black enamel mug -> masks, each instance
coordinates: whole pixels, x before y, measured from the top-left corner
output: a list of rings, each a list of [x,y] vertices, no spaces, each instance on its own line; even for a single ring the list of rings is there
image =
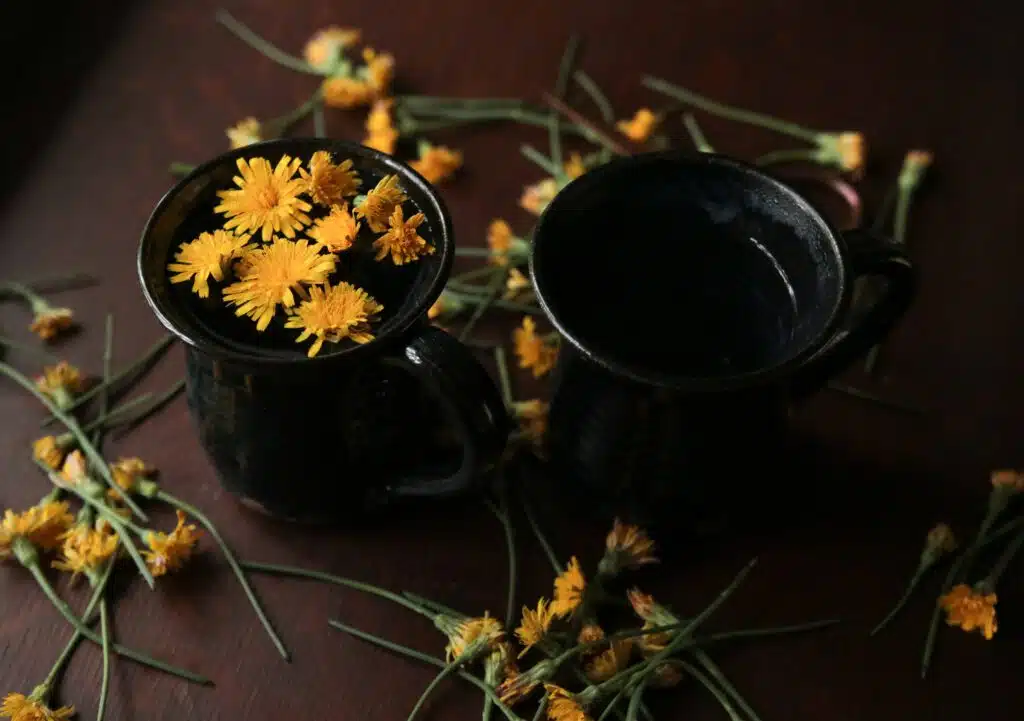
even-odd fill
[[[913,268],[899,247],[862,230],[840,234],[800,196],[779,181],[747,165],[718,155],[665,152],[622,158],[585,174],[561,191],[543,213],[534,234],[530,269],[540,304],[563,338],[550,409],[547,451],[554,478],[581,505],[605,515],[616,514],[650,526],[677,527],[716,514],[751,487],[766,484],[783,443],[791,403],[814,392],[888,333],[908,307],[914,288]],[[881,289],[867,309],[850,309],[855,280],[878,275]]]
[[[320,139],[289,139],[260,143],[226,153],[192,171],[159,202],[144,230],[137,265],[146,298],[161,322],[185,343],[187,398],[200,440],[224,486],[248,504],[277,517],[310,521],[328,521],[365,512],[404,498],[450,495],[467,489],[500,458],[510,425],[500,394],[468,348],[428,322],[427,312],[446,284],[454,256],[454,241],[448,211],[430,184],[402,162],[360,145]],[[316,150],[329,150],[337,160],[351,158],[367,189],[385,175],[397,174],[411,204],[427,218],[418,231],[436,251],[402,267],[374,261],[373,252],[346,252],[339,263],[345,279],[369,290],[386,310],[369,343],[325,350],[311,359],[295,341],[296,331],[272,327],[263,333],[215,300],[198,298],[185,284],[170,284],[166,265],[180,243],[220,224],[212,212],[216,190],[231,187],[238,157],[265,157],[273,166],[284,153],[307,161]]]

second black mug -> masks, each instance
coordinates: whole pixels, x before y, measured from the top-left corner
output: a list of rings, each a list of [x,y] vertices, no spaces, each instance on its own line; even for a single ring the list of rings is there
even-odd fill
[[[679,526],[719,508],[728,498],[765,475],[782,442],[791,402],[812,393],[886,335],[909,305],[914,288],[912,266],[898,246],[860,230],[840,235],[800,196],[775,179],[745,164],[717,155],[664,152],[619,159],[583,175],[560,192],[545,211],[535,231],[530,270],[542,307],[564,339],[551,402],[547,451],[554,475],[579,505],[655,527]],[[863,313],[850,310],[854,281],[863,276],[881,276],[884,289]]]

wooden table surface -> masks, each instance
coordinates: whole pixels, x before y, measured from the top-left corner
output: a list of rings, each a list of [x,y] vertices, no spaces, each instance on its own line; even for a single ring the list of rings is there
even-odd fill
[[[989,2],[822,3],[787,0],[623,3],[525,0],[515,3],[338,3],[229,2],[229,10],[275,42],[297,52],[314,29],[334,23],[364,28],[368,41],[397,55],[401,85],[417,92],[463,96],[508,95],[536,99],[552,84],[563,45],[573,29],[585,40],[582,67],[603,85],[621,116],[655,100],[638,82],[649,71],[716,97],[825,129],[860,129],[870,142],[869,177],[861,186],[869,208],[876,207],[908,148],[930,148],[937,160],[912,214],[910,244],[921,271],[920,296],[887,347],[879,379],[852,371],[847,381],[924,409],[925,415],[902,414],[834,393],[823,393],[797,413],[801,472],[752,482],[777,486],[777,501],[758,519],[724,538],[682,550],[642,580],[683,613],[702,608],[748,558],[759,556],[758,569],[712,624],[719,629],[838,616],[844,623],[828,632],[721,648],[716,657],[764,719],[1008,719],[1020,717],[1019,664],[1024,634],[1023,586],[1015,569],[1000,589],[1000,630],[994,642],[943,628],[932,677],[918,678],[918,658],[935,592],[930,584],[886,634],[870,640],[866,633],[899,593],[931,523],[945,519],[965,534],[983,511],[990,469],[1023,463],[1024,386],[1019,269],[1023,263],[1019,140],[1021,97],[1015,50],[1019,23]],[[124,363],[141,353],[161,332],[139,291],[134,268],[138,237],[148,213],[169,185],[168,162],[204,160],[225,148],[224,128],[247,115],[271,117],[303,102],[316,81],[280,68],[240,44],[213,21],[216,2],[123,2],[39,16],[7,48],[17,69],[2,121],[9,164],[0,207],[0,277],[25,279],[73,269],[95,273],[101,285],[57,298],[75,309],[85,330],[57,351],[82,367],[99,372],[104,314],[116,314],[116,361]],[[261,577],[254,582],[294,655],[290,665],[277,657],[221,559],[209,547],[191,569],[149,591],[138,581],[119,585],[115,629],[119,640],[215,678],[216,688],[195,687],[121,661],[115,667],[107,719],[403,719],[434,672],[327,628],[331,615],[437,655],[444,644],[427,622],[378,599],[301,582]],[[502,614],[507,566],[500,527],[477,501],[434,506],[359,529],[299,529],[253,516],[221,491],[180,399],[109,452],[141,456],[161,469],[166,486],[205,509],[245,558],[300,564],[423,594],[462,609]],[[522,186],[539,176],[517,153],[520,142],[547,143],[544,131],[494,125],[438,136],[466,153],[466,172],[445,190],[461,245],[479,244],[488,220],[500,214],[523,228],[530,219],[515,205]],[[22,568],[0,568],[0,692],[27,691],[44,676],[70,632]],[[33,400],[7,382],[0,387],[0,504],[25,507],[47,491],[26,453],[43,413]],[[91,717],[97,698],[100,654],[83,646],[60,687],[59,698]],[[549,513],[544,518],[558,552],[596,560],[604,529]],[[721,150],[744,158],[779,145],[770,135],[701,117],[706,133]],[[659,719],[724,719],[715,702],[694,686],[684,686],[655,706]],[[454,682],[437,693],[424,717],[457,721],[479,717],[479,693]],[[522,600],[551,592],[548,564],[520,522]],[[145,389],[161,389],[183,375],[178,348],[146,380]],[[333,137],[359,139],[362,116],[330,112],[327,129]],[[2,333],[28,341],[24,310],[10,303],[0,308]],[[15,357],[20,368],[35,369],[27,356]]]

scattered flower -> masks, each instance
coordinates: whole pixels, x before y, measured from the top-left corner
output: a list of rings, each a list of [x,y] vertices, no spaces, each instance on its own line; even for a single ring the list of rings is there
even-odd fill
[[[308,232],[309,238],[331,253],[338,253],[350,249],[357,238],[360,226],[349,211],[346,204],[332,206],[329,214],[316,220]]]
[[[180,510],[176,511],[177,521],[176,527],[169,534],[161,532],[148,532],[144,539],[150,550],[143,551],[146,563],[151,573],[154,577],[162,576],[171,571],[179,570],[191,556],[200,536],[195,526],[191,524],[186,525],[186,515]]]
[[[365,127],[368,135],[362,144],[388,154],[393,154],[399,135],[398,130],[393,126],[392,109],[393,101],[389,99],[380,99],[375,101],[367,117]]]
[[[60,361],[54,366],[44,367],[43,374],[36,378],[36,388],[42,393],[51,399],[58,407],[67,408],[73,401],[73,396],[83,391],[87,385],[85,377],[78,369],[65,361]]]
[[[418,212],[407,220],[404,219],[404,213],[401,205],[396,205],[389,220],[390,228],[372,243],[377,252],[375,258],[378,262],[389,255],[394,265],[401,265],[418,260],[421,256],[435,253],[435,248],[419,235],[417,229],[425,220],[425,215]]]
[[[388,230],[388,223],[395,209],[408,199],[398,184],[398,175],[387,175],[380,180],[377,185],[358,202],[355,207],[355,215],[364,219],[373,232],[382,233]]]
[[[522,620],[520,626],[515,630],[515,634],[523,648],[519,655],[521,657],[527,653],[530,649],[544,640],[555,617],[551,606],[545,598],[539,598],[536,610],[532,610],[524,605],[522,609]]]
[[[517,268],[513,267],[509,271],[506,279],[505,290],[502,296],[505,300],[513,300],[523,291],[531,288],[531,283],[529,278]]]
[[[309,162],[309,172],[304,168],[299,168],[299,174],[306,185],[305,189],[315,203],[327,207],[331,207],[341,202],[344,198],[356,195],[361,181],[353,167],[353,161],[347,158],[337,165],[333,161],[329,151],[315,151]]]
[[[419,150],[419,158],[411,162],[410,166],[431,183],[438,184],[450,178],[463,165],[463,157],[461,152],[452,150],[443,146],[434,146],[427,143],[421,143]]]
[[[655,544],[642,529],[633,525],[623,524],[616,517],[612,529],[606,538],[606,551],[599,565],[599,572],[606,575],[613,576],[623,570],[637,568],[641,566],[657,562],[657,558],[653,555]]]
[[[449,643],[446,647],[446,658],[448,662],[465,657],[470,659],[474,657],[485,648],[493,648],[503,637],[504,632],[498,620],[486,614],[482,617],[464,619],[456,625],[454,633],[449,636]]]
[[[37,311],[29,329],[44,341],[51,341],[74,327],[73,316],[73,310],[66,308],[57,308],[48,306]]]
[[[630,639],[620,639],[611,641],[608,649],[595,657],[586,667],[586,673],[591,682],[600,683],[609,679],[628,665],[632,650],[632,644]]]
[[[430,307],[428,310],[428,319],[434,320],[440,317],[450,315],[455,315],[462,311],[466,306],[465,302],[445,290]]]
[[[64,461],[65,455],[67,448],[61,440],[54,436],[50,435],[38,439],[33,442],[33,458],[41,463],[51,470],[56,471],[60,469]]]
[[[321,349],[324,342],[336,343],[347,337],[360,345],[375,339],[370,330],[370,323],[377,320],[377,316],[384,307],[361,289],[342,281],[336,285],[316,286],[311,288],[308,299],[302,301],[288,317],[284,327],[301,329],[301,333],[295,341],[300,343],[311,337],[316,338],[306,354],[313,358]]]
[[[230,147],[234,149],[241,148],[262,141],[262,127],[260,121],[254,117],[247,117],[225,131],[230,143]]]
[[[318,247],[306,240],[292,241],[276,239],[272,244],[253,250],[245,255],[250,265],[243,279],[225,288],[223,292],[224,299],[230,304],[237,305],[236,315],[247,315],[257,322],[257,330],[262,331],[266,329],[279,303],[288,309],[295,304],[295,294],[303,291],[303,286],[324,283],[335,268],[335,256],[321,254]]]
[[[221,229],[211,232],[203,232],[195,240],[181,244],[175,255],[175,262],[168,264],[168,270],[175,274],[170,277],[171,284],[193,280],[192,290],[200,297],[205,298],[209,296],[209,280],[222,281],[234,260],[244,253],[251,235],[247,234],[237,234]]]
[[[540,378],[550,371],[555,365],[558,353],[557,346],[536,335],[536,322],[529,316],[524,316],[521,325],[513,331],[514,351],[518,359],[519,368],[532,370],[534,378]]]
[[[516,669],[509,673],[505,681],[497,687],[496,692],[503,703],[513,705],[529,696],[539,685],[553,676],[556,668],[550,660],[541,660],[525,672],[520,672]]]
[[[514,237],[511,227],[504,219],[493,219],[488,227],[486,238],[491,254],[489,260],[498,265],[507,265],[510,251]]]
[[[817,138],[818,148],[817,155],[819,162],[835,166],[844,171],[850,173],[856,178],[862,174],[865,166],[866,144],[863,135],[858,132],[848,131],[840,133],[820,133]]]
[[[389,53],[380,54],[371,48],[364,48],[363,57],[365,64],[365,77],[368,85],[376,97],[382,97],[388,94],[394,76],[395,58]]]
[[[217,196],[222,200],[213,210],[228,217],[223,227],[239,234],[261,230],[263,242],[270,241],[274,233],[281,233],[292,239],[298,230],[310,223],[310,219],[306,212],[311,210],[311,205],[299,197],[306,188],[306,181],[293,177],[301,164],[301,159],[283,155],[276,166],[272,168],[265,158],[258,157],[250,159],[238,158],[236,162],[240,175],[234,177],[234,182],[239,188],[217,191]]]
[[[327,73],[332,72],[337,66],[342,56],[343,49],[357,43],[361,38],[361,30],[331,26],[319,30],[307,41],[303,53],[306,62],[315,69]]]
[[[95,529],[85,525],[78,525],[63,534],[61,547],[62,559],[53,562],[52,566],[56,569],[76,574],[80,573],[93,574],[118,550],[119,538],[108,525],[104,524]]]
[[[545,683],[544,687],[548,696],[547,714],[550,721],[591,721],[583,705],[571,694],[563,688],[554,684]]]
[[[61,472],[61,477],[68,483],[72,485],[77,485],[88,479],[88,463],[84,455],[81,450],[75,449],[68,454],[64,461]]]
[[[998,629],[995,608],[998,599],[995,593],[982,594],[965,584],[958,584],[948,593],[939,599],[940,605],[947,614],[947,623],[952,626],[958,626],[967,633],[977,629],[987,640],[991,640]]]
[[[581,155],[577,152],[571,152],[568,160],[564,164],[564,174],[570,179],[574,179],[583,175],[586,171],[585,163]]]
[[[559,183],[553,178],[546,178],[533,185],[526,186],[519,202],[521,207],[536,216],[540,216],[559,191]]]
[[[34,692],[30,697],[19,693],[9,693],[0,705],[0,716],[8,718],[12,721],[64,721],[71,718],[75,715],[75,708],[71,706],[63,706],[53,710]]]
[[[1014,470],[997,470],[992,473],[991,478],[991,482],[994,488],[1009,490],[1015,492],[1020,492],[1024,491],[1024,474]]]
[[[925,552],[936,559],[944,554],[953,552],[957,547],[957,542],[951,528],[946,523],[939,523],[928,532],[926,539]]]
[[[590,644],[605,640],[605,632],[597,623],[587,623],[580,631],[578,638],[579,644]]]
[[[573,555],[566,569],[554,581],[554,599],[551,610],[556,615],[562,617],[570,615],[582,604],[586,583],[578,559]]]
[[[661,121],[660,117],[647,108],[639,108],[631,119],[618,121],[615,126],[620,132],[631,140],[638,143],[646,142]]]
[[[333,76],[325,79],[321,86],[324,102],[330,107],[346,109],[368,105],[373,101],[376,95],[374,90],[368,83],[346,76]]]
[[[149,466],[141,459],[136,457],[122,458],[110,465],[111,475],[115,483],[121,491],[131,494],[137,491],[140,483],[149,479],[156,475],[156,469]],[[120,500],[122,494],[114,489],[108,489],[108,496],[116,500]]]
[[[62,501],[41,503],[17,514],[7,508],[0,524],[0,560],[6,559],[11,554],[11,547],[17,537],[24,538],[37,547],[48,551],[60,546],[62,534],[74,523],[74,517],[70,514],[68,503]]]

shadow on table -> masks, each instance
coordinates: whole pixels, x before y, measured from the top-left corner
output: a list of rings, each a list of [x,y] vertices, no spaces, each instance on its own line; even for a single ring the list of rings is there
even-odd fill
[[[0,117],[0,133],[5,139],[6,162],[9,171],[0,178],[0,208],[25,174],[16,170],[28,166],[44,147],[95,65],[119,35],[134,5],[127,0],[114,0],[106,3],[63,3],[59,5],[37,2],[8,2],[0,4],[0,62],[5,70],[5,108]]]

